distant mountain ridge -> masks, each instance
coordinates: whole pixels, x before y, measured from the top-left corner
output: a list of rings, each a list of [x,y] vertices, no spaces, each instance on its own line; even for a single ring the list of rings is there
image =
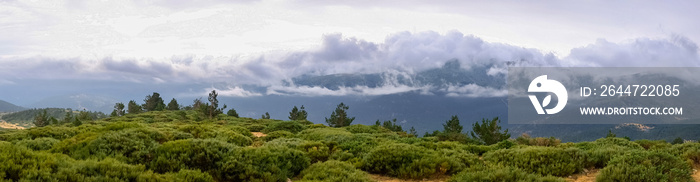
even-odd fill
[[[0,112],[15,112],[19,111],[26,110],[26,108],[18,106],[8,102],[1,100],[0,101]]]

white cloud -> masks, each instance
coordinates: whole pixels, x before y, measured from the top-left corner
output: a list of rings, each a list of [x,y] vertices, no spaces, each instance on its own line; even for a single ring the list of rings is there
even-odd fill
[[[262,94],[249,91],[237,86],[233,87],[228,87],[225,89],[212,89],[214,88],[208,89],[207,94],[212,90],[216,90],[219,95],[219,96],[236,97],[245,97],[262,96]]]
[[[505,89],[498,89],[489,87],[485,87],[479,86],[475,84],[467,84],[469,85],[459,86],[449,85],[446,89],[446,96],[455,97],[505,97],[509,92]]]
[[[313,96],[345,96],[349,95],[366,96],[388,95],[393,94],[409,92],[414,91],[421,91],[421,93],[429,93],[429,87],[412,87],[404,85],[386,85],[381,87],[375,87],[373,88],[365,86],[345,87],[340,87],[336,90],[334,90],[319,86],[271,86],[266,89],[268,89],[266,94],[271,95],[290,95]]]

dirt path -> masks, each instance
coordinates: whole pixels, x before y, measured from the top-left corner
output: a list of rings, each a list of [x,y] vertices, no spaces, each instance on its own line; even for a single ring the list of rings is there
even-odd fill
[[[700,169],[699,171],[696,167],[696,169],[693,169],[693,174],[691,176],[694,181],[699,182],[700,182]]]
[[[372,179],[379,182],[444,182],[448,180],[450,176],[444,175],[428,179],[416,180],[408,180],[400,179],[392,177],[385,176],[373,174],[370,174],[371,178]]]
[[[261,137],[268,136],[266,134],[259,132],[250,132],[254,135],[253,136],[257,137]]]
[[[566,178],[566,181],[571,182],[595,182],[596,180],[596,178],[599,173],[599,169],[592,169],[592,170],[585,172],[582,174],[577,174],[573,175],[570,177]]]
[[[13,129],[26,129],[23,127],[19,126],[16,124],[12,123],[8,123],[5,121],[4,120],[0,120],[0,128]]]

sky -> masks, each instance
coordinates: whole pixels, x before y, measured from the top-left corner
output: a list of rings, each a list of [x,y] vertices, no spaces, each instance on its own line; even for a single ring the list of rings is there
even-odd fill
[[[170,85],[199,84],[177,93],[181,95],[205,95],[214,86],[225,97],[254,97],[284,92],[308,96],[321,95],[378,95],[420,90],[430,86],[401,85],[391,80],[392,76],[386,76],[386,84],[380,88],[356,87],[335,89],[285,84],[294,78],[305,75],[356,74],[382,73],[388,75],[412,74],[441,66],[451,59],[458,59],[464,69],[492,64],[489,74],[504,74],[504,65],[533,66],[646,66],[671,67],[700,66],[697,43],[700,39],[699,1],[468,1],[447,0],[427,1],[365,1],[275,0],[241,1],[209,0],[197,1],[173,0],[129,1],[98,0],[92,1],[70,0],[41,1],[35,0],[0,0],[0,91],[0,99],[19,101],[25,92],[21,87],[48,82],[65,83],[72,88],[61,88],[61,84],[44,87],[31,87],[40,90],[60,89],[78,93],[93,84],[74,84],[102,82],[143,87],[166,88]],[[460,86],[449,85],[456,95],[479,96],[483,93],[499,93],[493,88],[472,85]],[[246,84],[266,88],[259,92],[247,89]]]

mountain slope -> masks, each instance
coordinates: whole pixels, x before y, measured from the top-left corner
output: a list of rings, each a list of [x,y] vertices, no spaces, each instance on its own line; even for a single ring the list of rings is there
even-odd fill
[[[1,100],[0,101],[0,112],[15,112],[25,110],[25,108],[21,107],[5,101]]]

